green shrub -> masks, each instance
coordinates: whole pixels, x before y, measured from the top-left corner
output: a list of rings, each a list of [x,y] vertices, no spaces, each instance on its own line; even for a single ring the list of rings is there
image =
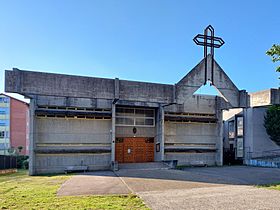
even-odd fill
[[[280,146],[280,105],[271,105],[267,110],[266,115],[264,119],[264,126],[266,129],[267,134],[269,135],[271,140],[275,142],[276,144]]]
[[[20,169],[28,169],[28,158],[30,157],[23,155],[18,155],[17,158],[17,168]]]

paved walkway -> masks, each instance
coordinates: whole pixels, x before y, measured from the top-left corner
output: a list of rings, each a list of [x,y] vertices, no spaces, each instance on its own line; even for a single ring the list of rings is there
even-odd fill
[[[116,176],[113,172],[109,171],[104,171],[100,172],[93,172],[85,173],[80,175],[76,175],[71,178],[64,183],[60,188],[57,193],[59,196],[76,195],[100,195],[123,194],[128,194],[132,192],[128,189],[128,188],[122,181],[119,177]]]
[[[250,186],[231,185],[216,187],[206,188],[196,188],[185,190],[180,189],[178,190],[156,191],[144,192],[137,193],[145,202],[149,207],[155,210],[166,210],[172,209],[176,210],[180,209],[195,210],[238,210],[250,210],[262,210],[266,209],[273,210],[273,209],[278,210],[280,209],[280,192],[275,190],[271,190],[261,189],[254,187]]]
[[[168,170],[165,168],[154,167],[150,168],[146,165],[142,168],[138,164],[138,168],[126,167],[116,172],[117,176],[112,172],[95,172],[82,175],[73,176],[71,179],[64,183],[58,193],[59,195],[104,194],[124,194],[132,192],[140,196],[150,208],[163,210],[164,209],[280,209],[280,191],[258,188],[252,185],[280,182],[280,169],[239,166],[223,167],[193,168],[188,168],[183,171],[179,170]]]

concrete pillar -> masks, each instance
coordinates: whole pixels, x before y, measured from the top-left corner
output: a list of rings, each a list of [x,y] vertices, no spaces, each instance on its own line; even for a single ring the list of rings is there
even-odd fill
[[[161,155],[161,161],[165,160],[164,159],[164,109],[161,105],[160,108],[160,126],[161,144],[160,142],[161,146],[161,151],[160,149]]]
[[[216,165],[221,166],[223,165],[223,123],[222,116],[221,103],[221,99],[220,97],[216,97],[216,108],[217,126],[217,133],[216,150]]]
[[[119,78],[115,78],[114,87],[114,94],[115,98],[114,96],[115,99],[119,99],[119,98],[120,92],[119,94],[120,90],[119,92],[119,85],[120,87],[119,82]]]
[[[164,109],[160,104],[157,114],[157,134],[156,143],[155,147],[158,144],[160,144],[160,151],[158,152],[155,151],[155,161],[163,161],[164,159]]]
[[[35,160],[36,160],[35,154],[36,144],[36,121],[35,111],[36,105],[36,99],[32,98],[30,101],[29,110],[29,175],[35,175],[36,173],[36,164]]]
[[[112,122],[111,137],[111,162],[114,163],[115,161],[115,140],[116,136],[115,127],[116,111],[116,104],[114,103],[112,103]]]

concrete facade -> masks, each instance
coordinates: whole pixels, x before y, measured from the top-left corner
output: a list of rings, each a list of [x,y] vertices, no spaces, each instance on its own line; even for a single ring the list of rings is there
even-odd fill
[[[154,161],[178,160],[178,165],[193,165],[197,164],[216,165],[223,165],[223,135],[222,110],[235,107],[247,107],[247,92],[239,90],[214,60],[213,78],[210,71],[207,72],[207,79],[214,78],[212,82],[222,95],[216,96],[193,95],[194,92],[204,84],[205,62],[212,62],[210,54],[188,73],[184,78],[174,85],[130,81],[122,80],[75,76],[26,71],[15,69],[5,71],[5,91],[21,94],[31,99],[30,110],[30,148],[31,152],[30,175],[44,173],[63,172],[65,167],[75,165],[87,165],[91,170],[108,169],[115,163],[115,144],[116,138],[125,137],[149,137],[154,138],[155,149],[154,154]],[[137,124],[135,117],[134,123],[125,126],[121,125],[120,108],[153,110],[153,119],[143,119],[147,125]]]
[[[228,149],[232,143],[236,153],[237,144],[236,142],[238,137],[236,133],[237,133],[237,129],[236,118],[238,116],[242,117],[244,121],[243,128],[244,136],[243,134],[244,144],[243,153],[243,157],[239,157],[245,161],[258,157],[269,156],[270,151],[280,150],[280,147],[271,140],[267,134],[264,125],[264,116],[265,118],[267,108],[269,105],[280,104],[279,97],[280,93],[280,89],[270,89],[266,90],[253,93],[249,93],[248,98],[248,107],[246,108],[229,109],[228,111],[223,111],[224,129],[224,148]],[[231,140],[229,137],[229,133],[230,131],[229,126],[230,122],[233,122],[234,128],[234,136]]]

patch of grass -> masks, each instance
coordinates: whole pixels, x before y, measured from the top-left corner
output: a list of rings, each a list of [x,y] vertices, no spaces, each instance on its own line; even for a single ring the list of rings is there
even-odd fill
[[[72,176],[66,175],[33,176],[28,176],[26,170],[19,170],[17,173],[4,175],[0,175],[0,209],[46,209],[115,209],[148,209],[142,201],[141,199],[134,195],[120,196],[71,196],[57,197],[56,193],[62,183]]]
[[[275,184],[261,185],[257,186],[259,187],[269,189],[275,190],[279,190],[280,192],[280,183],[273,183]]]
[[[186,168],[199,168],[208,167],[210,166],[204,165],[200,165],[202,166],[196,165],[198,166],[194,165],[177,165],[175,168],[175,169],[180,170],[184,170]],[[218,166],[213,166],[216,167]]]
[[[180,170],[182,170],[186,168],[191,168],[191,166],[189,165],[177,165],[175,168],[175,169]]]

